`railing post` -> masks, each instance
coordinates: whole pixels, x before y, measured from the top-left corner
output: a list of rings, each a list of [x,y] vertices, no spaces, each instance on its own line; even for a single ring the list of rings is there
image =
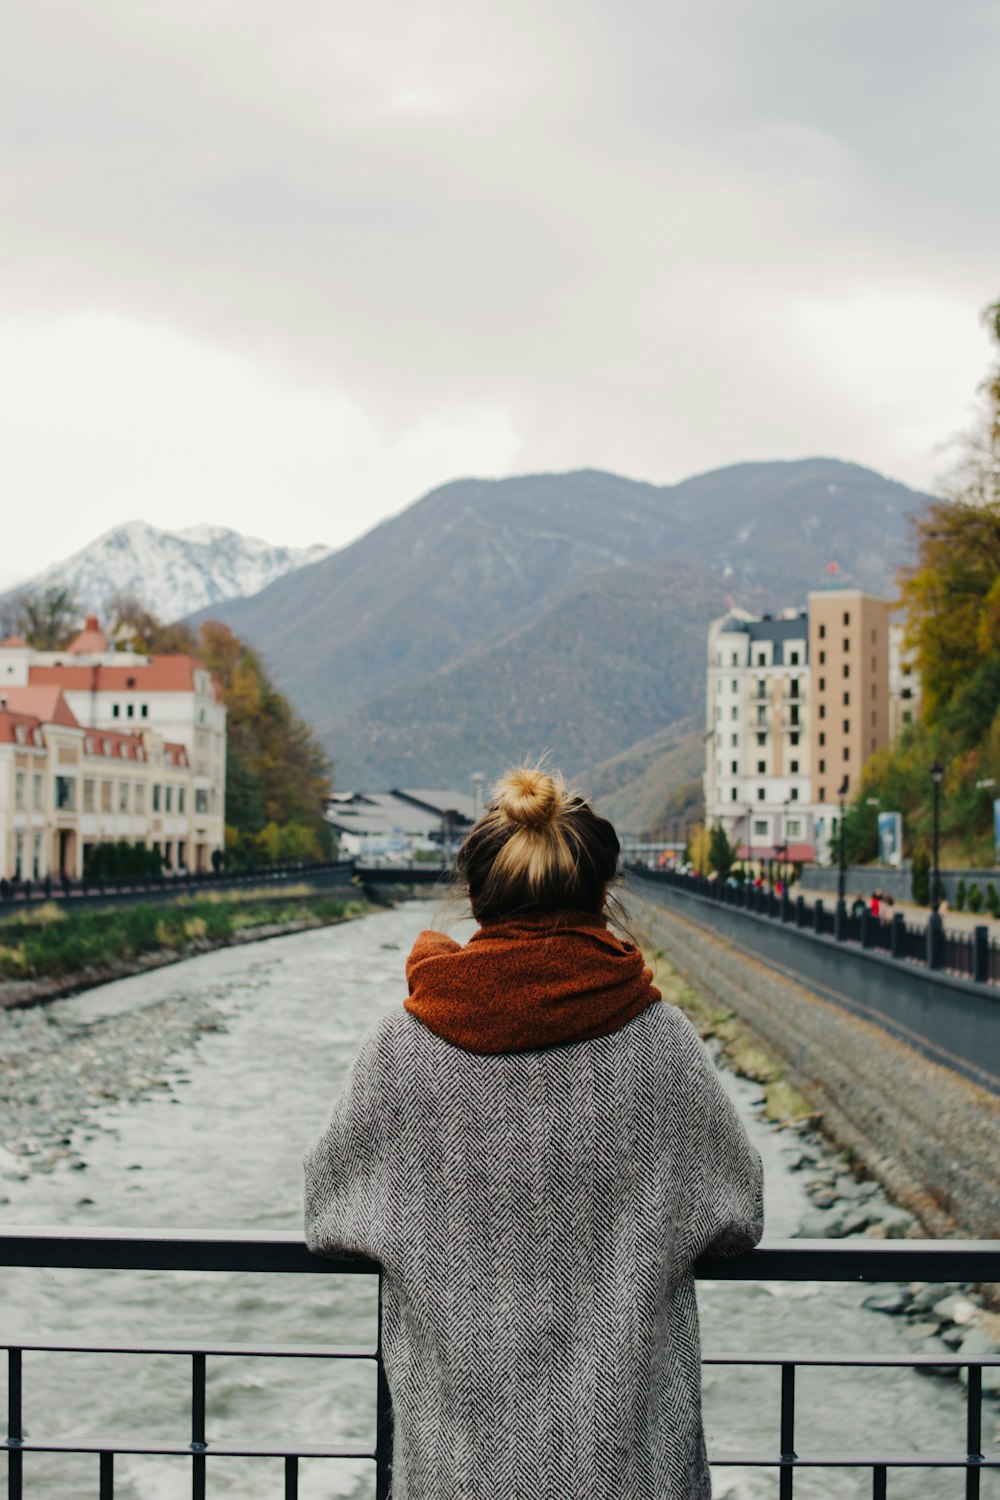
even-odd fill
[[[8,1442],[13,1445],[23,1442],[22,1391],[22,1349],[11,1347],[8,1351]],[[22,1500],[23,1466],[23,1454],[18,1447],[12,1446],[8,1448],[8,1500]]]
[[[781,1375],[780,1453],[781,1465],[779,1472],[779,1500],[792,1500],[794,1471],[792,1466],[796,1460],[794,1444],[795,1390],[795,1364],[781,1364]]]
[[[393,1429],[393,1418],[391,1396],[384,1368],[383,1356],[384,1276],[379,1276],[377,1350],[376,1463],[376,1500],[389,1500],[391,1485]]]
[[[905,919],[903,913],[895,912],[892,917],[890,927],[890,946],[891,956],[896,959],[902,959],[905,955]]]
[[[985,925],[977,925],[974,930],[973,947],[973,978],[976,983],[987,983],[989,976],[989,928]]]
[[[206,1355],[200,1352],[192,1353],[192,1500],[205,1500],[206,1475],[205,1468],[206,1427],[205,1423],[206,1405]]]
[[[967,1459],[970,1466],[966,1471],[966,1500],[978,1500],[980,1493],[980,1470],[978,1466],[982,1463],[982,1366],[969,1363],[968,1372],[967,1399]]]
[[[800,893],[796,899],[795,921],[798,928],[805,928],[807,924],[806,915],[806,906],[804,897]]]
[[[877,920],[869,910],[865,909],[860,915],[860,930],[861,946],[866,949],[873,948],[875,940],[875,931]]]
[[[926,966],[933,971],[942,968],[943,954],[943,925],[939,912],[933,911],[929,914],[926,930]]]

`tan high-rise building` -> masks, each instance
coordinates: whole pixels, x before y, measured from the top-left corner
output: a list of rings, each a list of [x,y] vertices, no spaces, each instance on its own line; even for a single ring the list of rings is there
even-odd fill
[[[890,743],[890,602],[859,590],[832,588],[811,593],[808,598],[809,654],[812,695],[810,722],[810,760],[814,801],[819,805],[836,803],[842,790],[849,799],[855,795],[862,768],[872,754]]]

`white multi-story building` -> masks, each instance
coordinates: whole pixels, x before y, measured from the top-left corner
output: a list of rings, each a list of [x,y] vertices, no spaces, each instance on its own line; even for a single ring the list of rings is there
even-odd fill
[[[138,815],[122,804],[127,793],[117,788],[110,793],[111,809],[104,807],[105,788],[121,778],[116,772],[91,778],[80,774],[74,817],[86,820],[61,830],[77,840],[62,840],[62,853],[46,855],[44,873],[81,873],[85,843],[122,838],[158,846],[169,866],[206,870],[224,846],[226,750],[226,712],[219,684],[199,659],[185,655],[144,656],[115,650],[89,616],[85,629],[63,652],[39,652],[15,637],[0,642],[0,699],[6,691],[10,706],[36,720],[45,745],[72,728],[84,741],[83,755],[105,755],[104,746],[120,747],[106,754],[146,767],[139,779],[150,783],[140,829],[128,820]],[[146,773],[157,764],[184,770],[187,784],[184,789],[170,777],[155,778]],[[23,693],[61,698],[63,724],[52,718],[53,708],[37,696],[33,707]],[[0,835],[0,874],[14,872],[16,848],[6,850]],[[98,806],[85,810],[88,784],[99,785]],[[68,757],[71,746],[59,744],[59,754]]]
[[[890,623],[890,602],[854,589],[833,585],[809,594],[808,608],[758,618],[736,608],[710,624],[708,639],[707,723],[704,786],[707,825],[721,824],[742,859],[761,863],[771,860],[790,863],[830,860],[835,846],[841,798],[853,798],[866,759],[892,741],[915,714],[919,691],[913,659],[903,644],[902,628]]]

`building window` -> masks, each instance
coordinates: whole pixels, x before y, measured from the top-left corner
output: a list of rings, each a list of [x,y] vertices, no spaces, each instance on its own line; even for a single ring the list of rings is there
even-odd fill
[[[754,819],[754,834],[767,837],[769,830],[768,821],[765,819]]]
[[[208,789],[200,788],[195,789],[195,810],[196,814],[207,814],[208,810]]]
[[[820,677],[818,681],[819,691],[821,692],[825,691],[826,685],[825,681],[825,677]]]
[[[871,724],[873,728],[877,726],[877,714],[874,709],[871,714]]]
[[[820,650],[818,659],[820,666],[825,665],[826,655],[825,650]]]
[[[731,720],[738,720],[739,716],[739,710],[738,705],[733,705],[731,709]]]
[[[793,759],[790,763],[790,770],[791,774],[797,774],[799,770],[799,764],[798,760]]]
[[[874,646],[877,642],[877,630],[873,628],[871,632],[871,641]]]
[[[818,769],[820,774],[824,774],[826,769],[826,765],[825,760],[821,758],[818,763]]]
[[[738,692],[739,684],[737,679],[731,679],[731,692],[735,694]]]
[[[44,807],[44,778],[42,773],[37,772],[33,774],[33,809],[36,811],[43,811]]]
[[[765,788],[759,787],[757,790],[757,800],[761,801],[765,801]]]
[[[738,734],[734,733],[731,736],[731,746],[735,749],[738,745],[739,739]]]
[[[849,691],[845,691],[842,696],[843,700],[843,706],[850,706],[850,695]]]
[[[877,671],[877,659],[874,657],[872,657],[871,662],[871,670],[874,675]]]
[[[846,610],[843,614],[843,624],[846,628],[850,623],[850,614]]]
[[[826,634],[826,625],[821,623],[819,626],[819,638],[821,639],[825,638]]]
[[[793,731],[790,736],[790,742],[792,746],[798,746],[800,739],[799,731]]]
[[[15,776],[15,809],[22,811],[26,809],[26,773],[23,771],[16,771]]]
[[[799,679],[793,679],[790,685],[790,696],[793,698],[799,698]]]
[[[101,811],[109,813],[112,811],[112,783],[104,779],[101,784]]]
[[[798,787],[793,787],[790,791],[790,800],[794,801],[798,800],[799,792]]]
[[[137,814],[144,814],[145,810],[145,784],[141,782],[136,782],[134,789],[134,809]]]
[[[56,775],[55,780],[55,806],[58,811],[76,811],[76,778]]]
[[[42,835],[36,832],[33,837],[32,870],[32,879],[38,881],[41,877],[42,851]]]
[[[758,759],[757,766],[757,772],[759,775],[766,774],[766,762]]]
[[[119,812],[127,813],[129,805],[129,783],[123,780],[119,782],[119,793],[118,806]]]
[[[120,705],[116,703],[112,705],[112,717],[117,719],[120,715]]]
[[[126,715],[129,719],[134,717],[134,704],[130,702],[127,704],[126,711]]]
[[[92,813],[95,809],[95,784],[94,780],[88,778],[83,780],[83,811],[86,813]]]
[[[169,814],[172,810],[172,797],[173,789],[171,785],[164,786],[164,811]]]
[[[159,812],[161,807],[161,788],[160,784],[153,784],[152,789],[152,812],[155,813]]]
[[[799,708],[797,704],[792,704],[790,708],[790,721],[791,725],[796,726],[799,724]]]
[[[818,736],[818,742],[820,746],[825,746],[825,732],[821,731]]]
[[[850,647],[849,641],[846,637],[843,641],[843,651],[845,654],[849,653]]]
[[[766,699],[767,695],[766,682],[761,678],[757,683],[757,691],[756,695],[758,699]]]
[[[849,753],[849,749],[846,745],[843,750],[843,758],[845,761],[850,759]]]
[[[739,660],[737,652],[732,652],[731,657],[731,666],[737,666]]]
[[[826,712],[826,705],[821,703],[818,709],[818,718],[825,718]]]
[[[842,670],[842,674],[845,679],[850,677],[850,668],[848,663],[844,663]]]
[[[786,835],[790,838],[797,838],[801,836],[801,820],[797,819],[788,819],[786,823]]]
[[[799,651],[792,651],[790,654],[790,661],[791,665],[796,666],[799,664]]]
[[[757,656],[757,664],[760,668],[766,666],[766,653],[760,651]]]
[[[185,810],[186,795],[184,786],[177,789],[177,810],[179,814],[183,814]],[[734,763],[733,769],[735,774],[736,768],[736,764]]]
[[[825,787],[820,786],[819,791],[819,800],[822,804],[826,800],[825,793]]]
[[[737,799],[738,794],[737,789],[734,785],[731,789],[731,800],[735,802]]]
[[[143,703],[140,707],[140,715],[143,719],[148,717],[148,705]]]
[[[766,725],[767,719],[767,712],[766,707],[760,706],[757,710],[757,724],[761,726]]]
[[[850,733],[850,721],[846,718],[843,722],[843,732],[845,735]]]
[[[766,732],[758,732],[756,735],[756,742],[759,747],[765,746],[767,738]]]

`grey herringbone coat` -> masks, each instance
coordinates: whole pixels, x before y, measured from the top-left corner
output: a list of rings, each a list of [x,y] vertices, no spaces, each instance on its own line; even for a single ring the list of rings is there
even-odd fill
[[[384,1358],[395,1411],[393,1500],[701,1500],[711,1494],[701,1426],[699,1336],[691,1265],[704,1252],[725,1255],[753,1247],[762,1232],[761,1165],[696,1033],[676,1007],[656,1002],[618,1032],[597,1039],[514,1054],[474,1055],[445,1042],[403,1009],[384,1020],[366,1041],[326,1130],[306,1155],[306,1234],[314,1252],[360,1252],[378,1259],[385,1271]]]

